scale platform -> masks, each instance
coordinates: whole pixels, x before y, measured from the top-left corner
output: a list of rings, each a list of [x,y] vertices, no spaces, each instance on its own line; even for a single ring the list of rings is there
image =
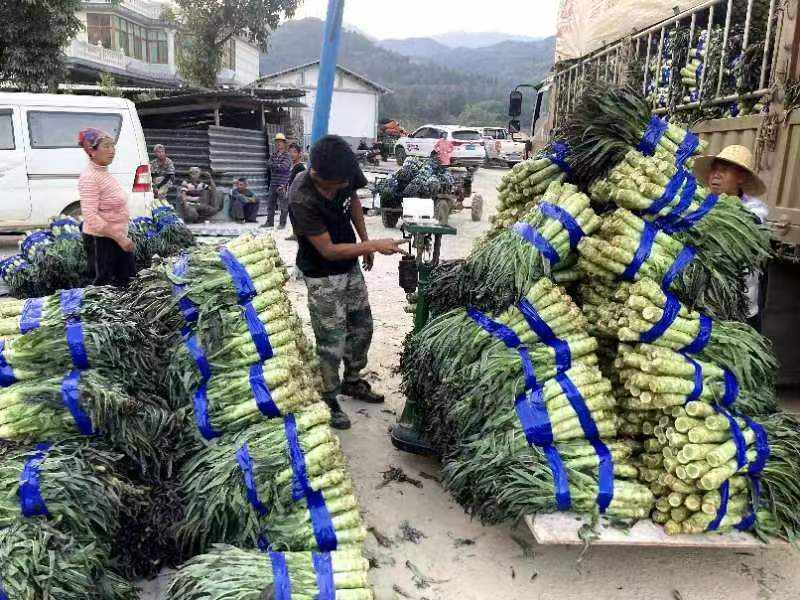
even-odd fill
[[[640,521],[628,530],[620,530],[602,518],[595,532],[597,537],[590,541],[590,545],[597,546],[662,547],[683,548],[713,548],[742,550],[764,548],[788,548],[788,544],[779,539],[764,543],[751,534],[739,531],[722,534],[711,533],[690,535],[667,535],[662,528],[650,521]],[[572,513],[549,513],[551,514],[528,515],[523,517],[538,544],[546,545],[585,545],[579,534],[581,528],[589,524],[588,519]]]

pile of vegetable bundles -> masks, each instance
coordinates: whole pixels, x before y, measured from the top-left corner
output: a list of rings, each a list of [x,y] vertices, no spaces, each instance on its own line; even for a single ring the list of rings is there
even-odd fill
[[[0,261],[0,275],[8,286],[13,297],[24,298],[48,295],[62,289],[70,289],[82,287],[91,283],[81,231],[82,223],[74,217],[61,215],[52,220],[48,229],[32,231],[20,243],[20,253]],[[137,265],[141,268],[148,267],[153,256],[171,256],[194,244],[193,235],[175,212],[171,205],[161,200],[155,200],[151,217],[137,217],[131,220],[128,233],[134,243]]]
[[[454,178],[447,167],[442,166],[438,159],[433,157],[410,157],[405,160],[402,167],[380,184],[376,191],[383,196],[393,199],[401,199],[405,197],[434,198],[439,194],[451,192],[455,184]]]

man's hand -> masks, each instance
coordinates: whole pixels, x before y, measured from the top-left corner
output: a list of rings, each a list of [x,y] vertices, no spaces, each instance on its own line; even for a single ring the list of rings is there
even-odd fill
[[[405,242],[401,240],[387,239],[380,239],[372,241],[375,251],[383,255],[390,255],[398,253],[404,254],[408,253],[401,247]]]
[[[126,237],[118,242],[118,244],[122,250],[129,253],[134,251],[135,247],[134,243],[131,239]]]
[[[363,266],[366,271],[371,271],[373,267],[374,263],[374,253],[370,253],[363,256]]]

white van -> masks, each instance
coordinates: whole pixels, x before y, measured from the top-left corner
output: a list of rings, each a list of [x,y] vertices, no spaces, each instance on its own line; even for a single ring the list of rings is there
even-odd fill
[[[15,93],[0,93],[0,231],[21,231],[47,225],[50,219],[60,213],[79,215],[78,177],[87,165],[88,157],[78,143],[78,131],[87,127],[95,127],[105,131],[116,138],[116,156],[109,169],[129,194],[129,208],[132,216],[146,216],[153,199],[145,139],[134,104],[127,99],[87,96]]]

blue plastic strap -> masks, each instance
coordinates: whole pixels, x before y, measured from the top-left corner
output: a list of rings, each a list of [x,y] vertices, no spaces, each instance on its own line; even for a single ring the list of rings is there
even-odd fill
[[[596,452],[598,459],[598,493],[597,502],[601,513],[606,510],[613,498],[614,469],[612,456],[608,448],[600,439],[600,434],[582,395],[571,379],[563,373],[556,376],[556,380],[566,396],[577,416],[585,435],[585,439],[590,440]]]
[[[644,212],[652,215],[656,215],[662,210],[670,204],[678,193],[686,178],[686,170],[679,168],[673,176],[669,180],[660,198],[654,201]]]
[[[633,281],[638,272],[651,253],[653,244],[655,240],[658,230],[652,223],[645,221],[640,243],[631,262],[619,278],[621,280]]]
[[[674,322],[680,311],[681,305],[678,299],[670,292],[665,292],[666,302],[661,319],[648,331],[640,333],[640,341],[646,343],[652,343],[662,336]]]
[[[699,399],[703,391],[703,376],[702,369],[699,363],[687,356],[685,356],[685,360],[694,368],[694,387],[692,392],[687,396],[686,403]]]
[[[255,363],[250,367],[249,378],[252,393],[258,408],[262,414],[269,418],[276,418],[281,416],[281,412],[274,401],[268,386],[264,378],[262,363]]]
[[[23,240],[21,244],[21,249],[24,254],[28,254],[32,247],[47,240],[51,240],[53,236],[49,231],[34,231]]]
[[[37,447],[37,452],[26,461],[20,476],[19,491],[18,490],[21,511],[24,517],[29,518],[40,516],[51,517],[41,494],[39,476],[39,469],[45,458],[50,444],[39,444]]]
[[[662,280],[662,289],[668,291],[673,282],[688,265],[693,260],[696,255],[696,251],[689,246],[685,246],[676,258]]]
[[[571,497],[568,478],[560,455],[555,447],[551,445],[547,445],[543,449],[548,459],[552,474],[557,508],[560,511],[568,511],[571,507]]]
[[[680,350],[680,352],[687,354],[698,354],[706,347],[710,340],[713,325],[713,321],[710,317],[701,314],[698,334],[694,341]]]
[[[724,381],[725,385],[723,397],[720,402],[721,405],[726,408],[732,406],[739,395],[739,386],[738,381],[733,373],[729,369],[724,369]]]
[[[31,298],[26,300],[21,313],[19,327],[21,335],[27,333],[40,327],[42,317],[45,298]]]
[[[528,349],[524,346],[519,346],[517,349],[522,365],[526,391],[527,390],[532,390],[538,387],[538,383]]]
[[[331,555],[327,552],[320,553],[316,552],[312,552],[312,561],[316,576],[316,580],[318,591],[317,595],[314,596],[315,600],[335,600],[336,596],[336,588],[334,584]]]
[[[730,488],[729,479],[723,482],[720,488],[721,500],[716,517],[709,525],[707,529],[709,531],[714,531],[718,529],[727,512]]]
[[[262,362],[274,357],[274,352],[269,340],[269,336],[265,326],[259,318],[258,314],[250,301],[246,301],[242,306],[244,310],[244,315],[251,338]]]
[[[63,379],[61,385],[61,391],[62,401],[71,414],[78,430],[82,435],[89,436],[96,434],[90,417],[80,406],[80,394],[78,386],[80,382],[81,372],[79,369],[73,369]]]
[[[192,323],[197,321],[199,317],[199,313],[196,305],[184,294],[187,284],[173,284],[173,293],[178,299],[178,305],[183,315],[184,319],[187,323]],[[175,276],[185,278],[188,268],[188,254],[182,253],[175,261],[173,267],[173,272]]]
[[[87,352],[84,341],[82,322],[79,317],[69,317],[66,322],[65,329],[66,339],[73,365],[78,369],[85,370],[90,368]]]
[[[285,432],[291,467],[293,472],[292,496],[295,501],[305,498],[309,512],[313,531],[319,549],[325,551],[335,550],[338,544],[331,517],[326,505],[322,492],[313,490],[308,479],[306,464],[297,433],[295,416],[291,414],[284,417]]]
[[[243,475],[247,499],[260,517],[265,516],[268,512],[267,507],[260,501],[253,471],[253,466],[247,443],[244,443],[236,452],[236,459]]]
[[[222,434],[213,429],[208,411],[207,385],[207,381],[203,380],[200,384],[193,397],[193,403],[195,415],[195,419],[197,427],[204,439],[211,440],[221,436]]]
[[[575,219],[572,214],[560,206],[547,202],[540,202],[539,207],[542,214],[547,217],[559,221],[567,231],[570,241],[570,247],[573,251],[577,246],[579,241],[586,235],[579,224]]]
[[[694,198],[697,188],[697,180],[693,175],[688,174],[680,194],[679,202],[673,208],[669,214],[659,220],[659,225],[663,225],[663,223],[671,223],[678,219],[690,206]]]
[[[534,446],[547,446],[554,442],[552,429],[541,388],[535,388],[518,396],[515,402],[516,413],[529,445]]]
[[[8,596],[4,588],[1,579],[0,581],[0,600],[9,600]]]
[[[196,334],[192,333],[187,333],[184,340],[184,344],[194,359],[199,372],[203,380],[206,381],[211,378],[211,369],[207,359],[197,340]]]
[[[467,311],[468,316],[471,318],[488,333],[505,344],[509,348],[516,348],[521,345],[521,341],[514,331],[506,326],[495,321],[474,308],[469,308]]]
[[[528,325],[540,339],[544,343],[553,348],[555,355],[555,362],[558,371],[562,372],[567,370],[571,367],[572,359],[569,344],[555,336],[552,330],[546,322],[538,313],[533,305],[524,297],[518,304],[519,309],[526,321]]]
[[[0,340],[0,387],[7,387],[17,382],[17,380],[13,372],[13,368],[8,363],[4,356],[5,340]]]
[[[563,142],[556,142],[552,144],[552,154],[547,154],[546,156],[550,161],[558,166],[563,172],[568,174],[572,172],[571,166],[567,163],[566,158],[569,149],[567,144]]]
[[[760,503],[761,489],[760,477],[751,477],[752,489],[752,500],[749,513],[742,520],[742,521],[734,526],[737,530],[746,531],[752,528],[756,520],[756,511]]]
[[[729,423],[732,436],[736,449],[737,468],[742,469],[747,463],[747,443],[739,426],[734,415],[723,407],[716,404],[711,405],[717,413],[726,417]]]
[[[62,314],[66,317],[73,316],[80,312],[81,304],[83,300],[85,290],[82,288],[75,288],[77,289],[63,290],[60,295],[60,307]]]
[[[713,194],[709,194],[698,209],[698,210],[669,224],[664,226],[665,231],[669,233],[674,233],[684,231],[691,228],[713,209],[719,199],[717,195]]]
[[[642,139],[636,147],[643,154],[649,156],[654,155],[657,147],[661,138],[665,133],[668,127],[668,123],[660,118],[653,116],[647,126],[643,135]]]
[[[680,169],[696,150],[699,145],[700,141],[699,137],[695,134],[691,132],[687,132],[676,153],[676,164]],[[702,62],[697,70],[702,71]]]
[[[236,290],[239,303],[243,303],[253,298],[257,292],[253,283],[245,268],[227,248],[224,247],[219,250],[219,255],[222,262],[229,274]]]
[[[530,224],[523,222],[519,222],[512,226],[512,230],[537,249],[552,264],[558,263],[561,260],[556,250],[547,239],[546,239],[535,229]]]
[[[756,459],[748,466],[748,473],[753,476],[759,475],[763,470],[769,458],[771,453],[767,434],[764,428],[758,423],[746,415],[742,414],[740,416],[754,432],[755,438]]]
[[[272,575],[274,590],[274,600],[292,600],[292,586],[284,553],[274,552],[269,553],[272,570]]]

